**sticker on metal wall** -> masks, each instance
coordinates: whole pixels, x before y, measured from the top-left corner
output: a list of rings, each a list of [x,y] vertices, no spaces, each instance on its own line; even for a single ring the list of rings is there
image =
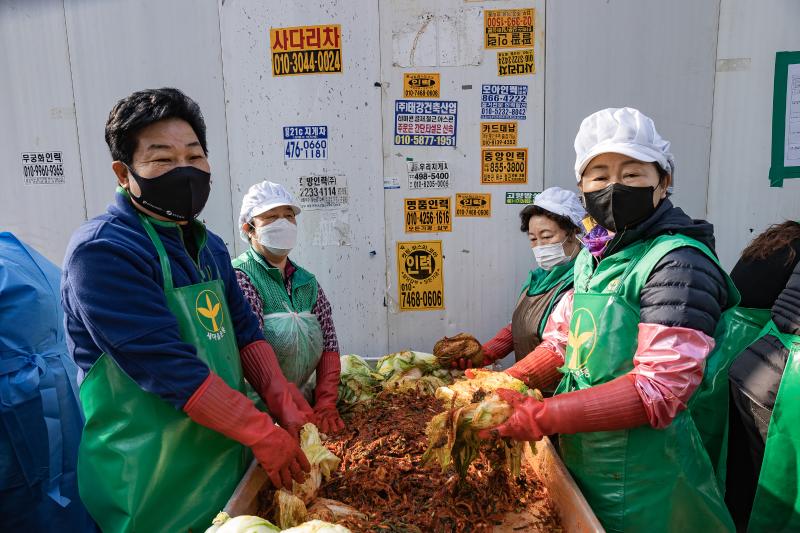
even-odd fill
[[[405,229],[406,233],[421,233],[448,232],[452,231],[450,201],[450,197],[432,197],[430,198],[408,198],[404,199],[404,213]]]
[[[497,57],[498,76],[507,76],[533,74],[535,73],[534,54],[534,49],[527,49],[523,50],[518,50],[498,52]]]
[[[516,146],[518,141],[518,122],[481,122],[480,138],[481,146]]]
[[[393,11],[391,31],[392,39],[392,60],[393,66],[404,68],[409,67],[431,67],[476,66],[481,64],[483,55],[483,10],[479,7],[465,7],[444,12],[433,12],[438,4],[434,2],[405,2],[403,6]]]
[[[23,182],[25,186],[40,185],[62,185],[66,183],[63,162],[63,155],[62,151],[48,151],[46,152],[21,152],[21,158]]]
[[[287,160],[326,160],[328,155],[328,126],[320,125],[315,126],[287,126],[283,127],[284,150],[284,158]]]
[[[514,85],[482,84],[481,105],[481,119],[511,119],[526,120],[528,85]]]
[[[431,101],[395,100],[395,128],[394,145],[422,146],[456,146],[457,118],[458,103],[454,101]]]
[[[415,98],[436,99],[440,98],[440,73],[404,73],[403,86],[403,98]]]
[[[484,10],[484,44],[486,49],[511,48],[530,48],[534,46],[535,14],[535,8],[517,9]]]
[[[455,200],[455,217],[491,217],[491,193],[457,193]]]
[[[442,241],[430,241],[397,242],[397,255],[399,306],[400,311],[441,310],[445,308],[444,299]]]
[[[312,233],[312,245],[319,247],[330,246],[350,246],[352,243],[352,234],[348,212],[327,211],[319,212],[319,217],[318,222]]]
[[[395,176],[385,176],[383,179],[383,186],[384,190],[392,190],[401,188],[400,181],[399,177]]]
[[[341,175],[309,175],[298,178],[297,196],[302,210],[346,209],[349,207],[349,195],[346,177]]]
[[[538,192],[505,192],[505,204],[510,205],[528,205],[533,203],[537,195],[541,193]]]
[[[481,184],[522,184],[527,183],[527,164],[528,148],[485,148],[481,150]]]
[[[341,41],[341,26],[337,24],[306,26],[270,29],[270,46],[272,62],[272,76],[280,76],[327,73],[341,73],[343,69]]]
[[[447,161],[407,161],[408,179],[408,188],[413,190],[416,189],[446,189],[450,187],[450,174]]]

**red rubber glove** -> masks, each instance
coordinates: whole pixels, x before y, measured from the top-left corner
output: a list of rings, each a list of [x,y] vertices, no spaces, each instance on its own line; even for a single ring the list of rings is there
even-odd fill
[[[338,388],[340,377],[341,366],[339,354],[335,352],[323,352],[316,370],[317,374],[317,381],[315,391],[315,403],[314,410],[320,431],[327,434],[332,434],[342,430],[345,426],[336,407],[338,396]]]
[[[563,394],[541,401],[507,389],[498,389],[497,394],[514,408],[513,414],[504,424],[478,433],[479,438],[490,438],[494,435],[510,438],[521,441],[537,441],[546,435],[619,430],[637,427],[648,423],[647,413],[634,384],[635,380],[632,375],[627,374],[607,383],[586,389]]]
[[[291,395],[296,407],[305,415],[309,422],[311,422],[317,425],[317,421],[315,413],[295,383],[289,381],[289,387]]]
[[[246,396],[228,386],[218,375],[212,372],[184,405],[184,411],[195,422],[218,432],[251,448],[256,458],[264,469],[275,487],[292,490],[292,480],[302,483],[306,473],[310,472],[310,464],[296,441],[284,430],[276,426],[268,415],[258,410]]]
[[[245,377],[262,398],[266,404],[269,411],[278,421],[281,426],[293,436],[299,439],[299,430],[306,422],[314,422],[313,417],[309,416],[310,406],[305,414],[297,404],[302,397],[293,385],[283,375],[272,347],[263,339],[249,344],[240,351],[242,366]]]
[[[526,383],[529,387],[543,390],[553,385],[563,376],[557,369],[564,364],[563,358],[557,353],[542,345],[540,345],[524,358],[516,363],[511,367],[505,370],[506,373]]]

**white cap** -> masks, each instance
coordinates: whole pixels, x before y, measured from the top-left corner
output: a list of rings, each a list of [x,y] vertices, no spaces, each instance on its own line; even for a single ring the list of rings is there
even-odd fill
[[[652,120],[636,109],[626,107],[624,108],[608,108],[594,113],[583,120],[574,143],[576,155],[575,169],[576,179],[580,182],[582,174],[589,162],[596,156],[606,153],[619,153],[644,162],[654,162],[670,174],[674,174],[675,166],[674,156],[670,152],[670,143],[659,135]]]
[[[576,226],[583,231],[582,221],[586,216],[586,212],[578,197],[574,192],[563,189],[559,187],[550,187],[537,195],[534,201],[535,205],[552,213],[566,217]]]
[[[295,214],[300,213],[301,209],[295,202],[293,196],[280,184],[265,180],[259,183],[252,185],[248,190],[243,199],[239,217],[239,225],[240,235],[243,240],[248,241],[248,235],[242,230],[242,226],[250,221],[254,217],[276,207],[285,206],[291,206]]]

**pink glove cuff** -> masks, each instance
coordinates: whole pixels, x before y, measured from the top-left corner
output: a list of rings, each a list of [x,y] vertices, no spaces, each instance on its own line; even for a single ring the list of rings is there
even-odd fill
[[[513,351],[513,337],[511,328],[510,324],[499,330],[495,336],[486,343],[481,346],[486,360],[493,362],[501,359]]]
[[[240,350],[240,355],[244,376],[257,392],[263,396],[265,391],[269,389],[273,379],[286,380],[280,368],[273,348],[265,340],[258,340],[246,346]]]
[[[553,385],[563,376],[557,369],[564,365],[564,360],[560,355],[546,347],[540,345],[533,351],[523,359],[519,361],[506,371],[509,375],[525,382],[528,386],[533,388],[544,389]]]
[[[607,383],[589,388],[559,395],[545,400],[545,407],[536,418],[545,434],[562,433],[566,434],[627,429],[648,424],[648,417],[635,386],[633,376],[626,374]]]

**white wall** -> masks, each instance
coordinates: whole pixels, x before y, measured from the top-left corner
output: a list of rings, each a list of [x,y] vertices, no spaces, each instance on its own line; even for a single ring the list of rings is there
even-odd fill
[[[718,0],[556,0],[548,2],[547,27],[545,184],[575,187],[573,142],[582,118],[605,107],[635,107],[653,119],[660,134],[671,142],[676,161],[674,203],[696,218],[705,217],[711,129],[718,12]]]
[[[792,0],[767,0],[756,2],[744,0],[724,0],[721,7],[714,105],[708,211],[709,219],[715,224],[718,250],[724,266],[732,268],[746,244],[769,225],[791,219],[800,220],[800,179],[787,179],[782,188],[770,188],[768,177],[770,162],[774,68],[776,51],[800,51],[800,2]]]
[[[533,259],[515,220],[520,208],[503,204],[505,190],[536,190],[553,185],[573,187],[573,140],[581,118],[605,106],[634,105],[654,118],[660,132],[672,142],[677,161],[675,202],[696,217],[707,217],[715,223],[719,253],[729,269],[748,240],[769,224],[800,216],[800,180],[787,180],[782,190],[768,187],[774,57],[777,50],[800,50],[800,4],[794,0],[671,0],[482,0],[305,0],[287,3],[246,0],[36,0],[0,0],[0,92],[0,160],[4,169],[0,199],[0,231],[11,230],[59,264],[71,232],[86,218],[100,213],[113,198],[114,182],[102,130],[109,110],[118,99],[144,87],[177,86],[198,101],[206,117],[214,186],[204,218],[236,254],[243,249],[235,224],[242,195],[250,184],[266,177],[292,184],[300,175],[328,172],[347,176],[351,197],[350,208],[335,214],[341,228],[350,225],[349,244],[314,244],[314,236],[330,215],[307,210],[301,217],[301,245],[293,256],[318,275],[331,300],[343,350],[371,356],[406,347],[429,349],[438,336],[469,330],[484,341],[509,319],[519,286]],[[478,125],[481,83],[529,84],[528,118],[522,125],[519,145],[529,147],[529,182],[525,187],[480,185]],[[442,195],[460,192],[492,192],[492,219],[453,218],[452,234],[404,234],[401,199],[427,195],[406,189],[405,158],[420,160],[446,159],[450,164],[453,186]],[[393,146],[393,101],[400,97],[403,72],[441,72],[442,99],[459,101],[458,136],[456,149]],[[271,77],[268,27],[341,23],[345,73],[277,78]],[[397,298],[395,241],[443,239],[446,311],[394,313],[392,300]],[[497,78],[495,52],[478,47],[482,8],[537,7],[536,75]],[[281,126],[323,124],[330,127],[329,159],[323,161],[284,161]],[[21,153],[58,150],[65,156],[64,185],[23,185]],[[414,62],[397,52],[396,43],[420,33]],[[398,176],[403,189],[383,191],[382,177]],[[419,32],[428,15],[435,23]]]

